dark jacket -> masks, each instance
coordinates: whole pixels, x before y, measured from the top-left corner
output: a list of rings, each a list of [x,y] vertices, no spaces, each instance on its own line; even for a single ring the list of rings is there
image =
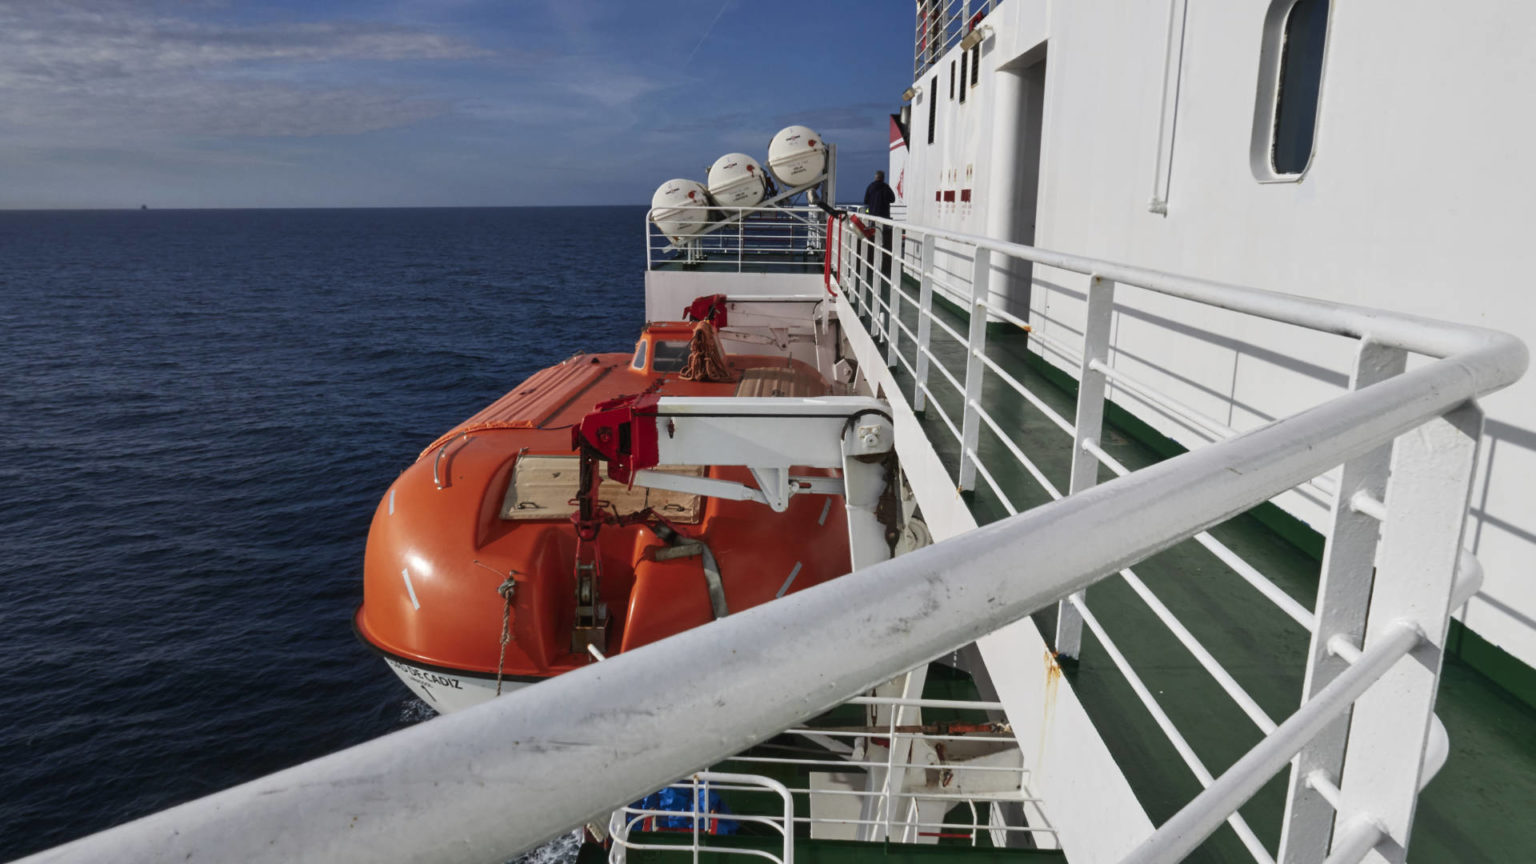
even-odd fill
[[[882,181],[876,180],[867,187],[864,197],[864,205],[870,214],[885,218],[890,218],[890,208],[896,197],[890,186]]]

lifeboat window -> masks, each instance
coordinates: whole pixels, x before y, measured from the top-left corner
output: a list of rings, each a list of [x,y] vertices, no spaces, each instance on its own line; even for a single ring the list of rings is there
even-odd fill
[[[500,513],[501,519],[515,521],[550,520],[567,520],[573,511],[579,478],[579,461],[576,456],[557,454],[544,455],[530,454],[521,456],[514,467]],[[672,521],[685,524],[697,524],[703,511],[701,496],[636,486],[628,489],[622,484],[605,479],[600,488],[600,496],[617,514],[628,514],[649,507]],[[698,477],[706,476],[707,468],[700,466],[660,466],[655,470]]]
[[[655,351],[652,367],[654,372],[680,372],[686,364],[690,353],[688,341],[657,341],[655,345]]]
[[[641,340],[637,345],[632,367],[636,369],[645,369],[647,353],[647,341]]]

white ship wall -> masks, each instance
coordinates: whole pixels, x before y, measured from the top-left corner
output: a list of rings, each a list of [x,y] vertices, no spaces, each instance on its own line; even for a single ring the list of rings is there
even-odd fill
[[[959,82],[959,50],[952,50],[913,84],[918,92],[912,103],[905,167],[908,220],[965,233],[982,234],[1028,243],[1034,239],[1034,196],[1033,171],[1023,169],[1039,158],[1038,144],[1030,148],[1030,138],[1037,140],[1045,82],[1037,77],[1048,33],[1047,2],[1005,2],[984,20],[994,33],[981,48],[981,70],[975,87]],[[1028,311],[1028,272],[1009,274],[998,266],[993,281],[994,291],[1008,299],[1007,308],[1022,318]],[[935,258],[940,283],[955,284],[971,276],[969,255],[950,255],[946,242],[938,241]],[[937,102],[934,144],[928,144],[928,117],[932,100]],[[936,292],[958,304],[966,298],[939,283]],[[1009,195],[993,194],[994,189],[1010,189]],[[935,200],[950,192],[954,200]],[[961,200],[967,190],[972,194],[969,202]],[[960,90],[966,90],[966,101],[960,102]],[[951,68],[956,79],[951,89]]]
[[[915,83],[905,180],[911,221],[1020,241],[1030,232],[1038,246],[1199,277],[1505,329],[1536,346],[1536,294],[1523,277],[1524,249],[1536,238],[1527,150],[1533,123],[1527,86],[1536,76],[1536,7],[1525,4],[1440,4],[1362,0],[1332,3],[1313,159],[1300,182],[1260,183],[1249,166],[1262,34],[1270,0],[1108,2],[1005,0],[985,21],[995,32],[983,43],[981,80],[963,104],[948,95],[949,54]],[[1113,365],[1238,430],[1248,429],[1333,395],[1346,386],[1354,347],[1347,341],[1120,288]],[[1472,629],[1529,665],[1536,660],[1536,377],[1485,400],[1488,422],[1466,543],[1484,562],[1488,581],[1460,616]],[[1040,267],[1031,280],[1003,287],[1043,335],[1075,346],[1082,328],[1084,278]],[[1111,397],[1184,446],[1204,444],[1205,437],[1121,392]],[[1276,502],[1316,528],[1326,524],[1326,503],[1318,492],[1303,487]],[[1033,187],[1030,98],[1044,96],[1037,191]],[[935,202],[935,192],[972,188],[971,204]],[[927,145],[928,99],[938,97],[935,145]],[[1177,99],[1164,98],[1165,58],[1172,56]],[[940,268],[968,274],[969,264],[940,255]],[[1166,192],[1167,215],[1150,212],[1149,200]],[[1077,359],[1047,355],[1053,363],[1075,374]]]
[[[819,296],[824,290],[822,276],[785,272],[747,272],[723,274],[713,271],[655,270],[645,271],[646,322],[683,321],[685,308],[695,299],[728,290],[731,295],[768,297]]]

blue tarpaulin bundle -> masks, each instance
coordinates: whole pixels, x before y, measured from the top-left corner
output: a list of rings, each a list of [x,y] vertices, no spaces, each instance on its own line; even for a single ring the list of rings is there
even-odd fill
[[[696,810],[692,796],[698,791],[668,787],[650,795],[632,805],[633,809],[652,811],[670,811],[685,814],[692,814]],[[689,815],[649,817],[641,823],[644,830],[665,831],[693,831],[694,816]],[[700,818],[698,828],[701,833],[734,834],[739,829],[736,820],[712,818]],[[730,810],[716,792],[707,792],[707,812],[711,814],[729,814]]]

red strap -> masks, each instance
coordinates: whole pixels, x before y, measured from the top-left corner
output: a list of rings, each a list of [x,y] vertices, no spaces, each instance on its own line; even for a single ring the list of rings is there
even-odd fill
[[[824,246],[824,285],[828,294],[835,296],[836,292],[831,288],[832,258],[832,243],[834,236],[835,217],[828,215]]]

